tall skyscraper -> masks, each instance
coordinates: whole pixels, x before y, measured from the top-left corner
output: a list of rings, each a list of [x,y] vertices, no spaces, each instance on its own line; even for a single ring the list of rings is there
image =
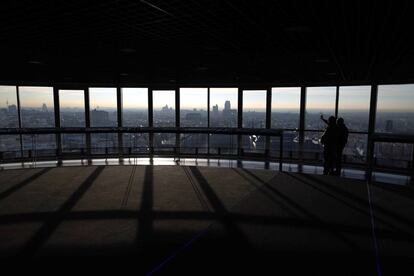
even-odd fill
[[[226,111],[231,109],[231,104],[229,100],[227,100],[225,101],[224,110],[226,110]]]
[[[386,124],[385,128],[386,132],[392,132],[393,128],[393,121],[391,120],[386,120]]]

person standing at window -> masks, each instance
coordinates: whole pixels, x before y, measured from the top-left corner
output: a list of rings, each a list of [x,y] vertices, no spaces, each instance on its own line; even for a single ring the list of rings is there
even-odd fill
[[[337,132],[336,119],[334,116],[330,116],[328,120],[324,119],[323,115],[321,115],[320,119],[325,122],[327,126],[321,138],[321,144],[323,145],[324,165],[324,172],[323,170],[324,175],[334,175],[334,165],[336,160],[337,146]]]
[[[336,169],[335,173],[336,175],[340,175],[341,174],[342,166],[342,159],[343,151],[347,143],[348,139],[349,132],[348,129],[344,123],[344,119],[342,118],[338,118],[337,121],[337,143],[336,162],[335,160],[336,165]]]

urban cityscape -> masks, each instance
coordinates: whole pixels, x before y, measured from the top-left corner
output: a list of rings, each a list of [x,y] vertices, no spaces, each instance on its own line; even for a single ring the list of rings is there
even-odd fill
[[[206,153],[209,144],[210,153],[231,154],[237,154],[237,137],[229,135],[209,134],[181,134],[180,138],[176,134],[160,133],[155,133],[153,143],[155,151],[172,151],[176,146],[178,137],[181,152],[195,153],[196,148],[199,153]],[[364,163],[367,147],[368,109],[365,110],[339,110],[339,116],[343,117],[347,126],[351,132],[344,153],[346,162],[355,163]],[[299,150],[298,143],[299,110],[284,110],[280,111],[272,109],[271,116],[271,128],[284,129],[284,158],[296,158]],[[322,147],[319,141],[325,127],[324,123],[320,120],[321,113],[326,117],[333,115],[326,110],[307,110],[305,114],[304,158],[312,160],[322,160]],[[414,134],[414,112],[378,112],[376,118],[376,132]],[[378,143],[374,146],[377,163],[386,166],[407,166],[412,157],[413,148],[410,144],[388,143]],[[54,108],[46,103],[41,103],[36,107],[22,107],[21,111],[22,127],[54,127]],[[237,102],[225,100],[221,103],[216,103],[211,106],[210,113],[210,127],[237,127]],[[36,151],[37,155],[50,154],[55,150],[57,140],[54,134],[45,135],[22,135],[22,148],[25,155],[30,151]],[[91,134],[92,154],[114,153],[118,151],[119,138],[117,134],[111,133]],[[184,127],[208,127],[207,105],[206,108],[180,109],[180,125]],[[91,127],[117,127],[117,113],[115,108],[102,108],[96,106],[90,110]],[[147,152],[149,148],[149,135],[137,133],[124,133],[122,138],[124,153],[132,153]],[[85,115],[84,108],[76,107],[68,108],[60,108],[61,127],[85,127]],[[0,128],[18,128],[18,112],[17,105],[2,97],[3,102],[0,111]],[[148,126],[148,109],[140,109],[125,108],[123,112],[123,126],[142,127]],[[175,127],[175,107],[167,104],[153,110],[154,126],[159,127]],[[86,141],[85,134],[62,134],[61,139],[63,153],[77,153],[84,149]],[[266,112],[262,110],[253,108],[243,112],[243,127],[252,128],[266,128]],[[265,153],[265,140],[263,136],[243,136],[241,147],[245,153]],[[1,135],[0,151],[19,158],[20,152],[20,137],[16,135]],[[278,155],[279,147],[279,138],[271,138],[270,153],[273,157]]]

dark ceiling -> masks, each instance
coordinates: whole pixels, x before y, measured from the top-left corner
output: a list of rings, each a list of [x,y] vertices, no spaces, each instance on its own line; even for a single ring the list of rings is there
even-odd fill
[[[300,1],[192,0],[78,1],[64,0],[14,1],[0,2],[0,82],[81,82],[104,83],[159,83],[196,84],[271,83],[275,84],[379,82],[405,82],[414,80],[414,45],[413,41],[414,11],[407,2],[387,1]]]

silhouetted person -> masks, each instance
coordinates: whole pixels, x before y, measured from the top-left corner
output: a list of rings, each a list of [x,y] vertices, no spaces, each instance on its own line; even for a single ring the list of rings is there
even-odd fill
[[[320,119],[325,122],[327,126],[321,138],[321,142],[324,148],[323,152],[324,158],[324,169],[323,173],[326,175],[330,175],[334,174],[334,164],[336,159],[337,145],[336,147],[337,141],[337,133],[336,120],[334,116],[330,116],[328,120],[324,119],[322,114]]]
[[[348,129],[344,123],[344,119],[342,118],[338,118],[337,123],[337,142],[336,163],[336,175],[340,175],[341,174],[342,164],[342,156],[345,145],[347,144],[349,132]]]

